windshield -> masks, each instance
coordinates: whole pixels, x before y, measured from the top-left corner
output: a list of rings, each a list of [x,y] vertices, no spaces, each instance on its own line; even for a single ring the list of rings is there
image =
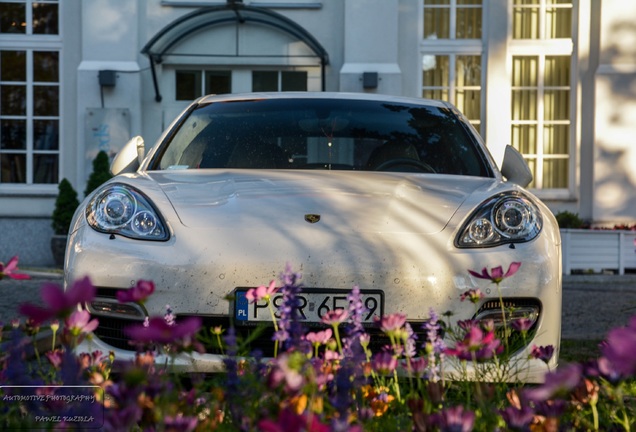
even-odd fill
[[[471,136],[467,126],[451,110],[444,107],[362,100],[300,98],[296,99],[260,99],[210,103],[192,111],[160,151],[150,169],[310,169],[412,172],[483,176],[492,175],[475,137]]]

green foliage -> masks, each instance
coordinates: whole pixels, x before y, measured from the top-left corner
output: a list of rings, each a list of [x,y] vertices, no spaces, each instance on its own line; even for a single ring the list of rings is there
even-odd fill
[[[66,235],[68,233],[73,215],[79,204],[78,196],[76,191],[68,180],[65,178],[61,180],[58,186],[58,195],[55,202],[55,207],[52,216],[52,227],[55,233],[59,235]]]
[[[92,171],[88,179],[86,187],[84,192],[84,196],[88,196],[93,191],[112,177],[110,170],[110,163],[109,158],[106,152],[100,151],[93,161],[93,166]]]
[[[583,220],[579,217],[578,213],[574,213],[567,211],[561,211],[555,215],[560,229],[572,228],[574,229],[583,228],[585,224]]]

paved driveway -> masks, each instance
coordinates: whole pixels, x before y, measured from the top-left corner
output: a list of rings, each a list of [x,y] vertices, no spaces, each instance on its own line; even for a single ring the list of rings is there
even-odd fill
[[[604,276],[600,275],[584,276],[565,276],[563,287],[563,305],[562,338],[567,339],[603,339],[612,328],[627,324],[630,318],[636,315],[636,275],[618,276]],[[32,273],[33,279],[25,281],[14,281],[6,278],[0,281],[0,322],[7,323],[13,318],[17,316],[17,308],[19,304],[26,301],[41,304],[39,289],[44,282],[62,284],[61,275],[57,274],[53,275],[44,273]]]

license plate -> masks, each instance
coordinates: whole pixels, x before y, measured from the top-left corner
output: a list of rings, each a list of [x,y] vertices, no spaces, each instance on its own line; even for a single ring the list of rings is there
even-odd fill
[[[331,310],[340,309],[348,309],[349,304],[347,298],[351,290],[340,289],[303,288],[302,292],[297,295],[300,300],[299,316],[302,321],[310,323],[319,323],[324,315]],[[238,288],[235,292],[235,319],[242,324],[272,321],[271,311],[266,301],[250,302],[245,296],[248,288]],[[381,318],[384,310],[384,293],[380,290],[360,290],[362,302],[366,309],[362,317],[363,323],[373,322],[374,318]],[[278,309],[283,301],[282,294],[277,293],[270,300],[274,308],[276,319],[281,318]]]

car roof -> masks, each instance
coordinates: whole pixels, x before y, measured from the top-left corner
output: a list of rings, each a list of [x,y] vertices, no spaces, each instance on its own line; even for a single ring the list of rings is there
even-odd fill
[[[434,106],[439,107],[454,108],[452,105],[445,101],[430,99],[371,93],[341,92],[312,92],[291,91],[287,92],[260,92],[212,95],[207,95],[198,99],[196,103],[203,105],[208,103],[221,102],[242,101],[264,99],[323,99],[356,100],[379,101],[401,103],[413,104],[425,106]]]

